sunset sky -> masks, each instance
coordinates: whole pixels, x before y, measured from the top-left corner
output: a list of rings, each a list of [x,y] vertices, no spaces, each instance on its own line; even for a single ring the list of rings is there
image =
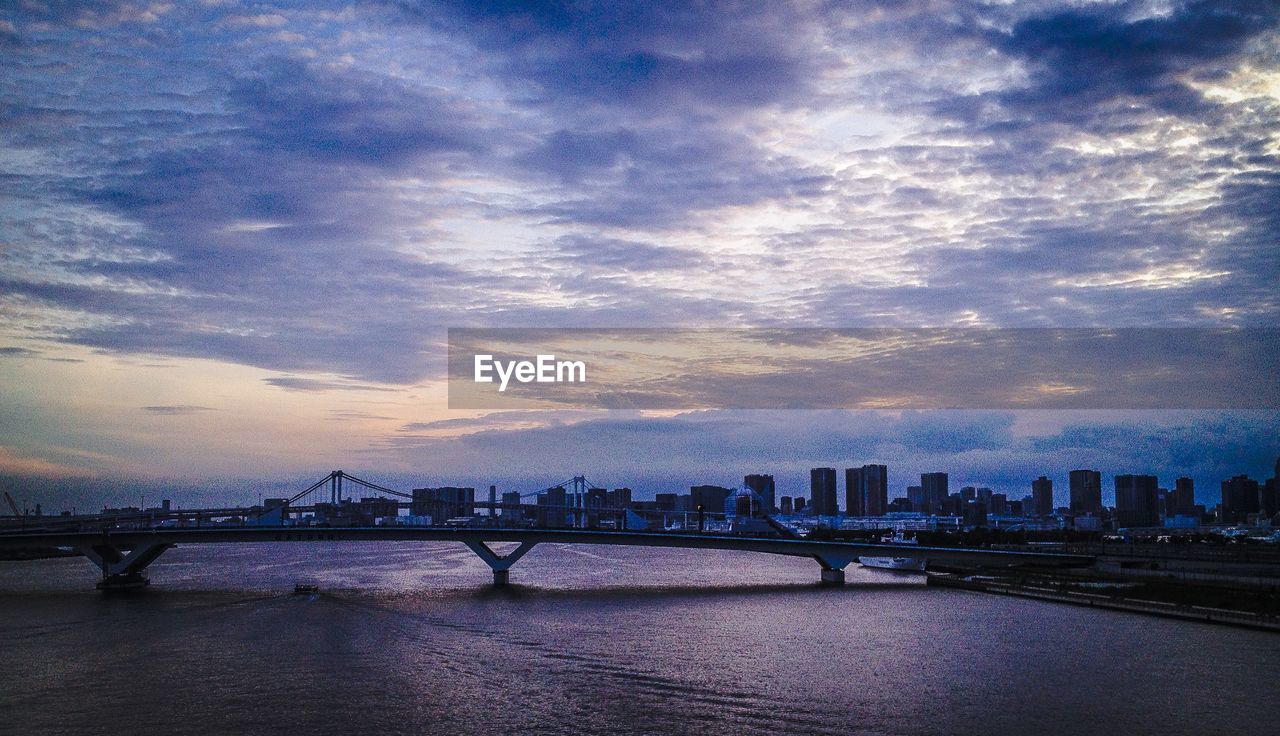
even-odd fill
[[[244,501],[258,482],[290,487],[337,469],[403,487],[449,483],[532,491],[582,472],[594,482],[648,492],[700,482],[737,484],[746,472],[775,472],[782,492],[805,493],[809,466],[888,463],[892,496],[922,471],[950,470],[953,485],[987,485],[1021,495],[1041,472],[1054,477],[1063,504],[1069,468],[1195,476],[1199,501],[1214,503],[1219,480],[1241,472],[1268,478],[1280,447],[1280,411],[449,411],[445,398],[447,327],[1277,327],[1280,315],[1280,5],[1271,0],[1190,2],[458,3],[10,2],[0,7],[0,475],[47,506],[135,501],[126,481],[181,488],[187,503],[228,495]]]

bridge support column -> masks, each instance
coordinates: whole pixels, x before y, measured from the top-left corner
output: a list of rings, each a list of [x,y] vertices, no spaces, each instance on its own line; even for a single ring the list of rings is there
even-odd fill
[[[820,581],[823,586],[843,586],[845,582],[845,575],[844,568],[853,562],[855,558],[847,552],[842,550],[837,550],[813,555],[814,559],[821,565]]]
[[[821,584],[825,586],[842,586],[845,582],[845,573],[843,569],[827,569],[825,568],[821,570],[820,577]]]
[[[501,556],[496,553],[485,542],[464,542],[468,547],[492,568],[494,586],[503,586],[508,584],[510,580],[510,568],[522,557],[535,546],[536,542],[523,542],[516,548],[509,553]]]
[[[105,536],[101,542],[80,546],[79,551],[102,570],[102,579],[95,587],[106,592],[135,590],[149,585],[150,581],[143,571],[166,550],[175,545],[167,543],[141,543],[125,554]]]

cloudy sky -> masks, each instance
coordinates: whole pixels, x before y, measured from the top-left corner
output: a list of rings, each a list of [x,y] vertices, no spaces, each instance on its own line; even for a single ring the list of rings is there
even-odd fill
[[[1189,2],[578,3],[394,2],[360,4],[73,2],[12,1],[0,8],[0,472],[29,479],[145,479],[197,489],[322,475],[335,467],[386,481],[541,487],[581,472],[597,482],[648,490],[772,470],[797,485],[809,465],[889,462],[893,492],[922,470],[949,469],[961,480],[1019,490],[1042,471],[1064,481],[1069,467],[1195,475],[1208,502],[1219,479],[1241,471],[1266,477],[1280,448],[1277,412],[450,412],[444,386],[447,327],[1276,326],[1280,310],[1280,10],[1272,0]]]

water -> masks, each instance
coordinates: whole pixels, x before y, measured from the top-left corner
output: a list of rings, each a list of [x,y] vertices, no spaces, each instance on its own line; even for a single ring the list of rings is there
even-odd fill
[[[0,734],[392,733],[397,734],[769,734],[1262,733],[1280,716],[1274,697],[1280,674],[1280,637],[1265,633],[923,586],[917,578],[851,567],[844,589],[819,588],[815,562],[747,553],[540,545],[515,566],[509,589],[494,590],[488,568],[460,544],[285,544],[187,546],[168,551],[150,570],[154,586],[142,596],[104,598],[92,590],[96,569],[76,558],[0,565]],[[293,595],[296,582],[317,582],[320,594]]]

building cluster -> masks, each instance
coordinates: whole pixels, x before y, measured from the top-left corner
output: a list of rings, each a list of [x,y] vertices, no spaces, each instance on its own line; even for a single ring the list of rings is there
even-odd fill
[[[1098,470],[1078,469],[1069,471],[1067,505],[1056,506],[1053,480],[1043,475],[1030,481],[1027,493],[1016,499],[987,487],[965,486],[951,493],[947,472],[926,472],[900,496],[890,498],[887,465],[871,464],[843,469],[843,488],[838,470],[828,466],[810,470],[808,495],[779,495],[772,474],[746,474],[740,487],[695,484],[687,493],[657,493],[653,500],[635,500],[630,488],[609,489],[589,486],[583,478],[533,494],[502,493],[490,485],[487,500],[478,499],[474,487],[415,488],[408,500],[378,496],[358,499],[335,497],[303,508],[291,507],[288,498],[266,499],[237,523],[280,525],[373,526],[386,524],[615,529],[656,529],[771,533],[782,523],[792,528],[907,529],[959,530],[990,527],[1042,531],[1067,529],[1088,532],[1159,529],[1193,531],[1205,526],[1268,528],[1280,526],[1280,457],[1273,477],[1262,482],[1241,474],[1221,482],[1221,502],[1211,507],[1196,502],[1193,478],[1177,477],[1172,488],[1162,487],[1156,475],[1120,474],[1113,477],[1114,506],[1103,506],[1103,476]],[[147,514],[162,518],[171,511],[167,500],[157,509],[103,509],[106,514]],[[198,511],[195,518],[173,523],[201,523]],[[231,515],[221,514],[227,524],[237,521]]]

